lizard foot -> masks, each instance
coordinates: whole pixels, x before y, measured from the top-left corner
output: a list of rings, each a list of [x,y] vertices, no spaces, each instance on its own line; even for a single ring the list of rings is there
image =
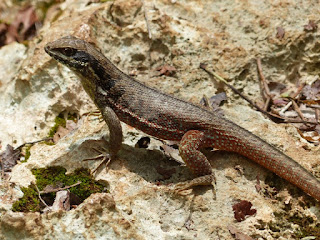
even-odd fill
[[[92,148],[100,154],[92,158],[88,158],[83,160],[84,161],[95,160],[93,161],[98,160],[102,160],[100,164],[92,171],[92,175],[93,174],[105,163],[106,165],[106,169],[110,163],[112,159],[111,154],[108,154],[106,150],[105,148],[104,150],[104,147],[102,151],[98,149],[94,148]]]
[[[211,185],[215,188],[216,179],[214,174],[212,173],[213,174],[201,176],[188,181],[186,181],[176,184],[174,189],[179,192],[184,190],[189,189],[194,186],[203,185]]]

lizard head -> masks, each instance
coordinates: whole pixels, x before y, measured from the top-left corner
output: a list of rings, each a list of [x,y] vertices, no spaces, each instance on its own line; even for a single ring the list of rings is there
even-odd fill
[[[71,69],[79,76],[83,86],[85,90],[86,90],[90,97],[94,99],[95,91],[97,84],[101,78],[99,75],[104,73],[103,68],[98,60],[104,56],[92,45],[83,40],[77,38],[72,36],[67,36],[51,42],[47,43],[44,48],[47,53],[53,58],[59,62],[65,65]]]
[[[53,58],[58,61],[66,65],[70,68],[74,70],[80,71],[84,68],[88,66],[91,56],[89,52],[88,46],[91,47],[86,42],[82,40],[72,36],[67,36],[46,44],[44,48],[47,53]]]
[[[98,86],[106,91],[112,88],[119,77],[123,73],[118,69],[96,48],[91,44],[81,39],[71,36],[67,36],[51,42],[47,43],[44,49],[51,57],[73,70],[80,79],[84,88],[93,100],[96,94],[96,90]]]

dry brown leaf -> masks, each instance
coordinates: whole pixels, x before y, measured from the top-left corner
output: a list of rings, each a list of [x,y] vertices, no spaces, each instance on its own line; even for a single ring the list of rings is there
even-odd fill
[[[179,154],[179,152],[178,148],[174,147],[171,147],[175,145],[173,145],[164,144],[159,147],[164,151],[164,153],[176,161],[182,164],[184,163]]]
[[[277,27],[276,30],[277,30],[276,37],[277,38],[280,40],[284,38],[285,32],[284,28],[280,27]]]
[[[320,134],[316,131],[307,132],[303,132],[299,129],[297,129],[299,134],[300,134],[301,137],[310,142],[315,143],[319,143],[320,141]]]
[[[6,37],[7,39],[6,35],[8,30],[9,25],[5,23],[0,23],[0,47],[6,44]]]
[[[222,109],[218,107],[220,107],[221,106],[223,102],[227,101],[227,96],[225,92],[221,92],[211,97],[207,100],[203,97],[200,102],[200,104],[206,106],[208,104],[210,106],[212,111],[220,111],[221,115],[222,113]],[[207,102],[209,103],[206,103]]]
[[[36,14],[35,9],[33,6],[29,6],[19,11],[14,22],[10,25],[9,30],[9,31],[14,38],[19,42],[30,39],[31,38],[35,35],[35,25],[38,20],[38,18]]]
[[[3,170],[6,172],[11,171],[12,167],[16,165],[18,160],[19,160],[20,156],[20,150],[18,149],[14,150],[14,148],[10,145],[8,144],[6,148],[0,155],[0,161],[2,162]]]
[[[301,92],[302,96],[303,96],[308,100],[315,100],[320,98],[320,80],[318,79],[310,85],[305,85]]]
[[[240,202],[233,205],[232,207],[234,212],[234,216],[237,221],[239,222],[244,221],[246,216],[249,215],[253,215],[256,213],[256,209],[251,209],[252,205],[252,203],[248,201],[244,200],[241,200]]]
[[[66,123],[66,127],[59,126],[56,132],[53,137],[53,142],[55,143],[57,142],[62,138],[68,134],[73,130],[77,128],[77,123],[72,120],[67,120]]]
[[[307,31],[316,31],[318,27],[316,23],[312,20],[309,20],[309,23],[306,25],[304,25],[304,30]]]
[[[320,99],[318,100],[300,100],[301,102],[307,105],[320,105]]]
[[[53,142],[56,143],[62,138],[68,134],[71,131],[61,126],[59,126],[56,132],[53,137]]]
[[[36,33],[36,24],[40,24],[40,23],[36,14],[35,9],[33,6],[28,6],[19,11],[16,16],[14,20],[10,25],[5,23],[1,23],[0,26],[0,46],[2,46],[10,43],[15,41],[20,42],[31,39]]]
[[[51,208],[52,211],[60,211],[58,210],[69,211],[70,209],[70,192],[66,190],[64,190],[56,193],[56,197],[53,204]]]

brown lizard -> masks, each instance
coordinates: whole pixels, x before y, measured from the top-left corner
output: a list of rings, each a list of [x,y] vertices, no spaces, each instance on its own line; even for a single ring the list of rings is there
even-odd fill
[[[85,41],[71,36],[67,36],[47,44],[44,50],[53,58],[69,67],[79,76],[84,88],[101,112],[110,130],[110,158],[115,157],[122,145],[122,132],[120,120],[150,135],[163,139],[180,141],[179,150],[181,156],[187,165],[197,177],[187,184],[187,188],[194,185],[210,185],[214,179],[214,175],[210,163],[200,149],[207,147],[213,147],[217,149],[235,152],[247,157],[275,173],[298,187],[316,199],[320,201],[320,182],[309,172],[295,161],[260,138],[248,131],[223,117],[201,107],[176,98],[144,85],[121,71],[96,48]]]

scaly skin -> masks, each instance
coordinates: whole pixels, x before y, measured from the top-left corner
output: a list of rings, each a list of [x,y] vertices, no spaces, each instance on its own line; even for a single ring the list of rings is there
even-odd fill
[[[102,113],[110,129],[110,152],[112,156],[116,155],[121,146],[122,136],[120,120],[146,133],[161,139],[172,140],[181,140],[179,148],[180,154],[187,165],[198,177],[188,185],[211,184],[214,178],[211,166],[208,160],[199,150],[205,147],[212,147],[223,150],[235,152],[247,157],[275,173],[298,187],[316,199],[320,201],[320,182],[311,174],[299,164],[260,138],[232,122],[203,108],[165,94],[144,85],[135,80],[121,71],[93,46],[83,40],[68,36],[47,44],[45,48],[46,52],[55,59],[71,68],[79,76],[84,88]]]

